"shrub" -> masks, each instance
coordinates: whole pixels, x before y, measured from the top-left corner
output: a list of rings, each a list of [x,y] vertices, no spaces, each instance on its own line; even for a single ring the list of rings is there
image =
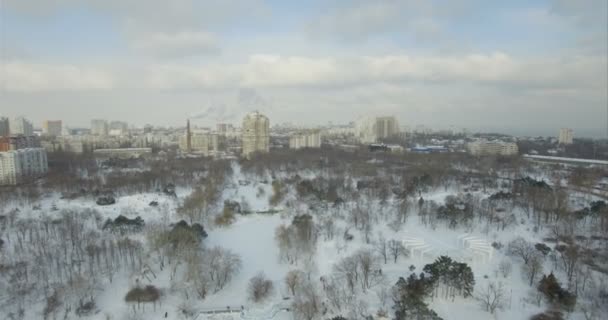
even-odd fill
[[[230,207],[224,206],[223,213],[215,217],[215,224],[219,226],[228,226],[232,224],[236,219],[234,212]]]
[[[156,302],[160,297],[160,290],[152,285],[149,285],[144,288],[137,287],[130,290],[125,297],[125,302],[135,302],[139,303],[144,302]]]
[[[553,274],[552,272],[548,276],[543,274],[543,278],[539,281],[538,290],[544,295],[548,302],[554,304],[559,307],[565,308],[567,310],[572,310],[576,303],[576,296],[565,289],[563,289]]]
[[[539,251],[544,255],[546,256],[551,250],[551,248],[545,244],[543,243],[537,243],[536,245],[535,243],[535,248]]]
[[[530,320],[564,320],[562,313],[558,311],[549,310],[542,313],[538,314],[537,314],[531,317]]]
[[[133,219],[130,219],[120,214],[116,219],[112,220],[111,219],[107,219],[102,228],[102,230],[119,231],[122,233],[129,231],[133,232],[137,232],[142,230],[144,226],[144,220],[139,216]]]
[[[76,310],[76,314],[80,317],[89,315],[93,313],[96,309],[96,305],[95,301],[92,299],[84,303],[82,300],[79,303],[79,305]]]
[[[110,196],[102,196],[97,199],[96,204],[102,206],[112,205],[116,203],[116,201],[114,197]]]
[[[263,300],[272,294],[274,288],[271,280],[267,279],[263,272],[259,272],[257,275],[250,279],[248,288],[249,294],[250,299],[255,302],[259,302]]]

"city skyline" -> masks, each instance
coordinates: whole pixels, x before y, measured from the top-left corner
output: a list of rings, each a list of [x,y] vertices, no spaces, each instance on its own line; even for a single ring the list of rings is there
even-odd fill
[[[275,123],[290,122],[305,125],[333,122],[346,123],[374,114],[394,114],[401,123],[412,125],[420,123],[438,127],[456,126],[486,131],[492,129],[508,133],[529,132],[553,135],[562,127],[573,128],[578,136],[606,137],[607,86],[606,31],[606,1],[512,1],[504,3],[469,0],[449,1],[313,1],[305,5],[284,2],[243,0],[218,3],[183,0],[164,6],[163,15],[158,14],[156,2],[147,2],[148,6],[140,6],[137,1],[92,1],[85,3],[69,0],[40,3],[32,0],[4,0],[0,12],[0,98],[1,112],[13,118],[23,114],[38,126],[46,119],[62,119],[66,125],[85,127],[90,119],[120,119],[140,126],[147,124],[181,126],[186,118],[196,114],[210,119],[209,125],[218,122],[238,123],[243,114],[256,110],[267,114]]]
[[[536,136],[559,137],[562,126],[547,128],[534,128],[494,126],[474,126],[470,127],[446,124],[428,124],[411,121],[403,121],[397,117],[400,129],[410,131],[414,131],[421,126],[427,129],[436,131],[449,130],[454,130],[458,131],[465,130],[472,133],[496,133],[522,137],[527,136]],[[185,121],[190,119],[194,128],[207,128],[213,131],[218,124],[227,124],[239,127],[242,119],[246,114],[238,117],[233,121],[215,121],[212,119],[203,119],[198,117],[190,118],[183,118],[182,121],[174,124],[162,123],[136,122],[138,123],[125,122],[131,127],[141,129],[148,125],[165,128],[186,128]],[[336,126],[343,125],[355,125],[357,121],[366,118],[361,117],[338,123],[330,121],[303,124],[299,124],[287,121],[283,122],[279,122],[271,121],[270,127],[289,125],[299,128],[317,128],[330,125]],[[567,127],[572,129],[576,138],[584,138],[603,139],[607,137],[606,128],[587,128]],[[67,129],[91,129],[91,121],[98,120],[103,120],[109,123],[117,121],[112,118],[104,119],[98,118],[86,120],[82,123],[75,124],[67,123],[61,119],[55,119],[63,122],[63,126]],[[43,131],[43,127],[44,121],[50,120],[42,117],[40,121],[35,121],[30,117],[21,114],[15,117],[5,114],[0,114],[0,118],[5,117],[10,120],[22,117],[32,122],[34,130]],[[377,114],[376,116],[386,116],[386,114]],[[365,117],[375,117],[372,114]]]

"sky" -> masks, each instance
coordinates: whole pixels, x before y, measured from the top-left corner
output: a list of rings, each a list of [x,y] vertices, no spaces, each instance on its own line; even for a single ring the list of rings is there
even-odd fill
[[[0,114],[10,117],[25,115],[38,126],[44,119],[61,119],[69,126],[88,126],[92,118],[127,121],[133,124],[182,125],[189,116],[202,126],[221,122],[240,123],[242,115],[255,109],[265,113],[273,124],[286,122],[303,125],[350,122],[367,115],[395,115],[403,125],[414,126],[421,124],[437,128],[453,127],[512,133],[556,135],[560,127],[572,127],[579,136],[607,137],[608,132],[608,0],[537,0],[531,1],[445,0],[323,0],[301,1],[217,0],[0,0]]]

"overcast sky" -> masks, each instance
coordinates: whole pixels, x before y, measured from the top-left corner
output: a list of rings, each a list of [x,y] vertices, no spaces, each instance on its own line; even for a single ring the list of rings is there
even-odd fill
[[[405,125],[453,126],[500,131],[554,134],[561,127],[572,127],[581,135],[606,136],[608,100],[607,28],[607,0],[541,0],[531,1],[445,0],[294,1],[218,0],[0,0],[0,114],[11,117],[24,114],[39,126],[43,119],[61,119],[70,126],[88,126],[90,118],[119,119],[136,124],[181,125],[187,117],[198,117],[200,125],[224,121],[238,124],[243,113],[255,109],[265,112],[273,123],[288,122],[299,124],[347,123],[365,115],[395,115]]]

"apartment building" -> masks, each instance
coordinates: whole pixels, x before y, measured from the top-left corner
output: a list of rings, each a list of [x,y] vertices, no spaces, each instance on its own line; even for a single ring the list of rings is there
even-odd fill
[[[356,136],[360,142],[365,144],[378,142],[378,140],[394,136],[399,133],[399,127],[398,122],[394,116],[385,116],[383,117],[371,117],[363,118],[357,121],[355,127]]]
[[[109,133],[109,129],[108,122],[105,120],[99,119],[95,119],[91,121],[91,133],[92,135],[101,136],[107,136]]]
[[[469,152],[473,155],[477,156],[490,155],[495,155],[508,156],[517,155],[519,151],[516,143],[499,141],[476,141],[467,144],[467,148]]]
[[[269,119],[265,116],[256,111],[248,114],[244,117],[242,127],[242,155],[249,158],[254,152],[269,152],[269,144],[270,140],[269,131]]]
[[[62,134],[62,121],[60,120],[47,120],[43,122],[42,127],[42,131],[44,135],[51,136],[61,136]]]
[[[572,144],[573,142],[573,130],[569,128],[561,128],[559,132],[559,136],[558,138],[559,144],[566,145]]]
[[[290,136],[289,145],[290,149],[313,148],[321,148],[321,135],[319,130],[312,130],[298,133]]]
[[[26,149],[13,150],[5,152],[0,152],[0,185],[15,185],[28,180],[37,178],[44,175],[48,172],[48,163],[46,151],[42,148],[28,148]]]
[[[23,117],[16,117],[10,124],[10,134],[13,135],[32,136],[33,134],[33,126],[31,122],[25,118]]]
[[[0,117],[0,137],[8,137],[10,134],[10,126],[9,119],[6,117]]]
[[[179,138],[179,148],[184,152],[188,152],[199,153],[204,155],[209,156],[218,152],[219,150],[219,138],[218,134],[208,133],[190,133],[190,146],[188,146],[188,135],[187,133]]]

